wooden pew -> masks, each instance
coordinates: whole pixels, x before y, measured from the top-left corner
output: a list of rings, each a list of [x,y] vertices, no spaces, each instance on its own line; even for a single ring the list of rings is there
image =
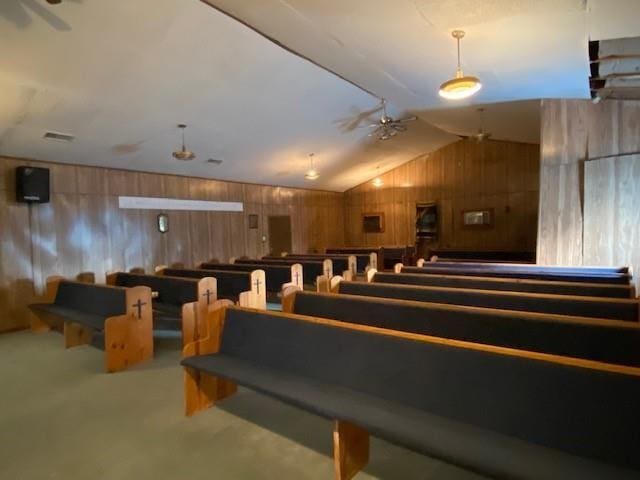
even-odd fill
[[[536,259],[535,251],[511,251],[489,250],[477,250],[447,249],[429,249],[428,258],[437,261],[451,261],[480,262],[508,262],[531,263],[535,263]]]
[[[630,267],[623,266],[619,267],[611,266],[559,266],[517,263],[498,263],[476,262],[442,262],[444,261],[427,262],[423,259],[419,259],[416,263],[417,267],[426,267],[468,269],[481,269],[489,272],[496,271],[510,271],[536,273],[537,272],[547,272],[554,273],[606,275],[613,274],[630,274]]]
[[[537,266],[532,266],[526,270],[521,267],[508,268],[504,264],[502,269],[489,269],[476,266],[467,268],[451,267],[442,267],[438,264],[426,263],[421,267],[409,267],[397,264],[393,271],[397,273],[406,273],[430,275],[455,275],[521,279],[579,282],[613,284],[630,284],[631,277],[629,273],[596,273],[589,271],[579,271],[572,268],[565,271],[548,271]]]
[[[265,259],[231,258],[229,263],[236,264],[248,264],[260,266],[279,265],[290,266],[297,263],[302,265],[303,271],[303,280],[304,284],[311,285],[315,284],[319,277],[331,278],[333,275],[333,266],[331,260],[326,259],[322,261],[308,260],[299,260],[289,259],[284,257],[276,259]]]
[[[306,256],[314,256],[320,258],[328,258],[332,259],[337,258],[348,258],[352,256],[355,257],[356,263],[356,273],[364,273],[369,268],[377,268],[377,254],[370,252],[368,253],[318,253],[302,254]],[[290,257],[292,254],[288,254]]]
[[[640,323],[633,322],[496,309],[341,294],[293,291],[286,293],[283,299],[283,311],[287,312],[422,334],[532,351],[640,367]]]
[[[635,289],[633,285],[626,285],[538,280],[454,275],[432,275],[380,272],[370,269],[367,273],[367,281],[390,283],[475,289],[543,293],[565,295],[590,296],[620,298],[635,298]]]
[[[444,287],[407,285],[388,283],[357,282],[343,281],[341,277],[337,276],[332,279],[330,289],[320,284],[317,291],[376,297],[449,304],[534,312],[610,319],[635,322],[640,321],[640,302],[636,299],[624,299],[515,292]]]
[[[302,287],[303,285],[303,268],[301,264],[297,263],[290,265],[245,264],[243,263],[230,263],[226,264],[214,263],[201,263],[198,268],[206,270],[218,270],[248,272],[261,269],[265,272],[267,295],[272,294],[281,294],[283,285],[293,284]]]
[[[204,331],[205,318],[209,310],[219,305],[217,298],[217,282],[215,278],[207,277],[201,279],[180,277],[173,277],[162,275],[143,275],[120,272],[116,272],[107,275],[107,284],[116,286],[125,287],[148,286],[152,291],[153,325],[154,330],[177,330],[182,332],[183,344],[188,343],[199,337],[200,333]],[[185,306],[191,303],[196,303],[195,315],[185,315],[188,310]]]
[[[415,252],[415,246],[409,246],[401,245],[399,246],[386,246],[370,247],[366,246],[358,247],[335,247],[326,249],[326,253],[330,254],[339,253],[355,254],[360,253],[370,253],[372,252],[376,254],[376,262],[371,264],[371,268],[375,268],[381,270],[388,269],[392,269],[396,263],[410,264]]]
[[[634,399],[640,398],[640,369],[401,332],[276,312],[266,312],[230,307],[211,317],[210,337],[186,346],[184,352],[186,415],[192,415],[234,394],[237,383],[334,421],[334,457],[335,479],[350,479],[367,464],[369,456],[369,434],[493,478],[514,478],[526,480],[577,479],[637,479],[640,474],[640,440],[633,426],[640,424],[640,411]]]
[[[105,367],[107,372],[116,372],[153,357],[153,331],[152,324],[151,291],[148,287],[125,288],[102,285],[97,285],[65,280],[60,277],[50,277],[47,281],[47,291],[46,296],[49,301],[29,305],[30,309],[40,322],[34,330],[43,331],[50,323],[62,322],[66,349],[87,343],[105,349]]]
[[[224,270],[180,269],[162,268],[157,270],[157,274],[175,277],[181,277],[201,279],[202,278],[211,277],[216,278],[218,298],[231,300],[243,306],[261,309],[266,309],[266,285],[265,272],[262,270],[256,270],[249,272],[230,271]]]
[[[334,274],[344,275],[346,274],[355,278],[358,272],[356,255],[341,255],[319,254],[291,254],[287,253],[280,256],[270,255],[262,257],[262,259],[275,260],[281,260],[283,259],[297,261],[322,261],[326,259],[331,260]]]

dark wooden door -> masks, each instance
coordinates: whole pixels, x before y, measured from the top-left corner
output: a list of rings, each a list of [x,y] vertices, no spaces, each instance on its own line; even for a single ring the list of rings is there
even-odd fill
[[[268,216],[269,247],[270,255],[279,255],[284,252],[292,253],[292,241],[291,220],[290,216]]]

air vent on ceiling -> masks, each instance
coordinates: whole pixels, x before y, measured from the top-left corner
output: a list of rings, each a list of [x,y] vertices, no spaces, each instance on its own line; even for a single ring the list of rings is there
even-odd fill
[[[207,163],[210,163],[215,165],[219,165],[223,163],[223,160],[216,159],[212,158],[209,158],[207,161]]]
[[[55,140],[60,141],[69,142],[73,141],[75,137],[74,136],[70,134],[66,134],[57,132],[47,131],[43,136],[43,138],[51,140]]]

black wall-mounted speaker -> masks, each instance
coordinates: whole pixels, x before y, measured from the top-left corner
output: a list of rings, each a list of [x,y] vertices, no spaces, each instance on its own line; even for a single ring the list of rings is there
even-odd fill
[[[16,198],[17,202],[28,203],[48,203],[50,199],[50,169],[25,166],[16,167]]]

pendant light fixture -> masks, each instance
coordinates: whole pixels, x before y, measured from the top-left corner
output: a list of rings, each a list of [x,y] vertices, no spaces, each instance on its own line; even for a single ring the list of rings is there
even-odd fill
[[[379,167],[380,169],[379,165],[376,169],[376,176],[372,181],[372,185],[377,188],[381,187],[384,183],[382,179],[379,175]]]
[[[185,142],[185,130],[187,126],[186,124],[180,124],[176,126],[182,130],[182,146],[181,150],[174,151],[172,154],[177,160],[186,161],[192,160],[196,158],[195,153],[191,151],[186,149]]]
[[[458,100],[467,98],[475,94],[482,88],[482,84],[478,78],[474,76],[465,76],[461,68],[460,55],[460,40],[465,36],[465,32],[461,30],[454,30],[451,35],[457,40],[457,70],[454,78],[445,82],[440,86],[439,95],[448,100]]]
[[[491,137],[491,133],[485,131],[484,128],[483,116],[484,112],[484,108],[478,108],[477,110],[479,115],[480,121],[480,126],[477,133],[471,136],[472,139],[479,143],[485,141]]]
[[[314,163],[313,161],[314,157],[314,153],[310,153],[309,156],[310,167],[308,171],[306,172],[305,177],[306,179],[311,180],[316,180],[320,176],[318,171],[314,168]]]

